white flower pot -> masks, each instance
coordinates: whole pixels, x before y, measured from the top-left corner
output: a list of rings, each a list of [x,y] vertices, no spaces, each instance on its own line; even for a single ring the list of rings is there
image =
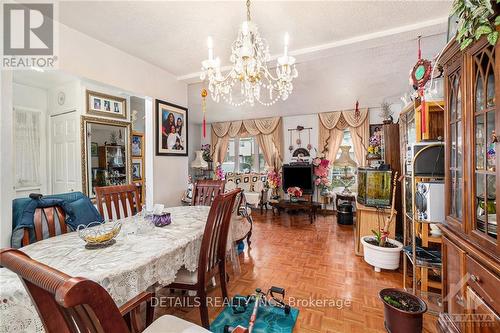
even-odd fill
[[[379,272],[383,269],[394,270],[399,267],[400,259],[400,253],[403,248],[403,244],[397,241],[392,239],[388,239],[387,241],[397,246],[398,247],[392,248],[382,247],[370,244],[365,241],[371,239],[376,239],[372,236],[366,236],[361,238],[361,241],[363,245],[364,257],[365,262],[373,266],[375,271]]]

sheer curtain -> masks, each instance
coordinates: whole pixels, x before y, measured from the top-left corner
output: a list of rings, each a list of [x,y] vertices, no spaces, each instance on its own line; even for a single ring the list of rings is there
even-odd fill
[[[15,115],[14,125],[15,159],[15,184],[16,188],[32,186],[38,186],[40,182],[39,165],[40,167],[40,114],[37,112],[25,111],[16,109],[14,113]]]

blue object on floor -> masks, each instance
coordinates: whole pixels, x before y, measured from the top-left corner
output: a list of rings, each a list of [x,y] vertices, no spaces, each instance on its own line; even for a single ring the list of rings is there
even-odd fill
[[[237,245],[237,253],[238,255],[242,253],[244,251],[245,245],[243,241],[240,241]]]
[[[258,310],[257,317],[253,332],[256,333],[291,333],[296,322],[299,312],[298,308],[291,308],[290,314],[286,315],[283,309],[277,308],[273,306],[267,306],[261,305]],[[234,314],[231,307],[226,307],[217,317],[212,323],[210,327],[211,331],[215,333],[223,333],[226,325],[234,327],[240,325],[247,328],[253,309],[253,302],[247,306],[247,308],[245,312],[238,314]]]

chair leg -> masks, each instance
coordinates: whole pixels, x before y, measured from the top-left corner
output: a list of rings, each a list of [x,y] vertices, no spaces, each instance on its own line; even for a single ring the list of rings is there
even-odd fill
[[[223,262],[219,264],[219,268],[220,280],[222,295],[224,300],[227,300],[228,298],[227,285],[227,275],[225,265],[225,263]]]
[[[207,304],[207,297],[206,292],[204,286],[201,286],[199,290],[198,291],[198,295],[200,298],[200,305],[199,307],[202,326],[206,329],[210,329],[209,326],[210,326],[209,321],[208,311]]]
[[[152,324],[154,317],[154,308],[151,301],[148,301],[146,304],[146,321],[145,326],[146,328],[150,325]],[[152,296],[155,297],[155,296],[156,295]]]

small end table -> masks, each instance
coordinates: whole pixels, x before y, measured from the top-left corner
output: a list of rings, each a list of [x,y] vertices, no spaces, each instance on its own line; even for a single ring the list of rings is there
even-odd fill
[[[340,192],[339,193],[335,193],[336,198],[335,199],[335,209],[337,209],[339,201],[341,200],[350,202],[351,204],[356,202],[356,196],[353,194],[347,194]]]

